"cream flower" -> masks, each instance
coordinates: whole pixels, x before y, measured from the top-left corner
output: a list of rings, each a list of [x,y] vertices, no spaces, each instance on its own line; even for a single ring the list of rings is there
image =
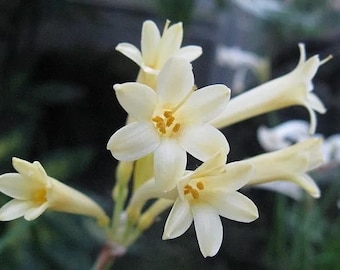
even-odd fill
[[[128,43],[121,43],[117,45],[116,50],[120,52],[129,58],[141,67],[141,70],[146,74],[140,73],[138,81],[144,83],[148,82],[150,78],[146,79],[140,78],[147,75],[158,75],[159,72],[168,59],[173,56],[182,56],[190,62],[199,57],[202,53],[201,47],[197,46],[186,46],[181,48],[180,49],[183,37],[183,28],[182,23],[175,24],[169,27],[169,21],[166,22],[164,29],[163,34],[161,35],[156,25],[153,21],[148,20],[143,23],[141,42],[141,51],[133,45]],[[151,80],[155,79],[156,77],[151,78]]]
[[[228,153],[229,147],[227,140],[221,132],[207,123],[219,114],[227,104],[230,96],[230,91],[225,85],[212,85],[193,91],[194,81],[191,64],[186,60],[180,57],[170,59],[164,66],[159,75],[156,91],[145,85],[138,83],[127,83],[114,85],[117,98],[122,107],[137,121],[128,124],[114,133],[108,142],[107,147],[115,158],[122,161],[128,161],[137,160],[150,153],[154,153],[154,172],[155,178],[161,190],[166,191],[175,187],[177,178],[181,177],[186,167],[187,159],[186,151],[199,160],[204,161],[222,149]]]
[[[195,229],[200,249],[204,257],[213,256],[217,253],[221,245],[223,237],[223,230],[220,216],[233,220],[241,222],[251,222],[258,218],[258,210],[254,203],[248,198],[237,191],[247,183],[253,171],[251,164],[235,162],[225,165],[226,158],[225,154],[220,153],[204,163],[193,172],[189,173],[177,183],[178,196],[167,219],[164,230],[163,239],[170,239],[175,238],[183,234],[190,226],[194,222]]]
[[[7,173],[0,176],[0,191],[5,194],[14,198],[0,208],[0,220],[5,221],[12,220],[23,216],[27,220],[33,220],[39,217],[46,209],[90,216],[96,218],[103,225],[108,222],[108,218],[100,206],[96,204],[93,200],[76,190],[48,176],[44,169],[38,161],[31,163],[18,158],[12,158],[13,166],[19,173]]]
[[[304,141],[288,147],[284,149],[256,156],[239,162],[251,163],[254,167],[254,173],[251,177],[247,185],[254,185],[276,181],[286,181],[294,183],[306,190],[310,195],[316,198],[320,197],[320,191],[318,187],[311,177],[305,173],[315,168],[323,163],[322,142],[322,138],[311,138]]]
[[[296,68],[288,74],[268,82],[243,93],[231,100],[223,112],[209,123],[219,128],[225,127],[248,118],[268,112],[295,105],[301,105],[307,108],[309,112],[311,121],[310,126],[310,133],[315,133],[316,121],[315,111],[321,113],[325,113],[326,109],[317,96],[312,92],[313,88],[312,79],[321,65],[331,58],[330,57],[320,62],[318,54],[306,60],[305,48],[303,44],[299,44],[300,54],[300,59]]]

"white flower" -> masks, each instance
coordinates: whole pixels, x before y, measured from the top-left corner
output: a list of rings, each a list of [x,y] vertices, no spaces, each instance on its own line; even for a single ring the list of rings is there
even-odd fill
[[[197,46],[186,46],[181,48],[181,44],[183,39],[183,28],[182,23],[175,24],[169,27],[169,21],[167,21],[162,35],[160,33],[156,25],[153,21],[148,20],[143,23],[141,42],[141,51],[133,45],[128,43],[121,43],[117,45],[116,50],[128,57],[141,67],[141,70],[145,73],[139,74],[139,80],[137,81],[145,83],[149,80],[154,81],[155,77],[148,77],[146,80],[140,77],[151,75],[157,75],[163,66],[170,57],[177,56],[183,57],[190,62],[199,57],[202,53],[201,47]],[[149,83],[148,84],[152,87],[153,83]]]
[[[325,163],[336,162],[340,163],[340,134],[335,134],[326,138],[323,145],[323,150],[325,161]]]
[[[7,173],[0,176],[0,192],[14,198],[0,208],[0,220],[3,221],[13,220],[22,216],[27,220],[33,220],[39,217],[46,209],[90,216],[96,218],[100,223],[105,224],[108,222],[108,218],[100,206],[96,204],[93,200],[76,190],[48,176],[44,169],[38,161],[31,163],[18,158],[13,158],[13,167],[20,173]]]
[[[264,154],[253,157],[239,162],[250,162],[254,167],[254,173],[251,177],[247,185],[254,185],[277,181],[286,181],[294,183],[306,190],[310,195],[316,198],[320,197],[320,191],[318,187],[311,177],[306,172],[315,169],[323,163],[322,144],[322,138],[311,138],[304,141],[288,147],[287,148]]]
[[[258,210],[254,203],[248,198],[237,191],[247,183],[253,171],[251,164],[235,162],[225,165],[226,158],[224,154],[219,154],[204,163],[193,172],[189,173],[180,180],[177,184],[178,196],[167,219],[164,230],[163,239],[170,239],[175,238],[183,234],[190,226],[194,222],[195,229],[200,249],[204,257],[213,256],[217,253],[221,245],[223,237],[223,230],[220,216],[233,220],[241,222],[251,222],[258,218]]]
[[[309,125],[306,121],[300,120],[291,120],[280,124],[272,128],[269,128],[265,126],[260,126],[257,131],[257,137],[260,144],[266,151],[273,151],[278,150],[284,148],[293,144],[304,140],[310,137],[309,130]]]
[[[222,149],[228,153],[229,147],[226,139],[222,133],[207,123],[219,114],[227,104],[230,96],[230,91],[225,85],[212,85],[193,91],[194,81],[191,64],[183,58],[173,58],[168,61],[159,74],[156,91],[145,85],[138,83],[127,83],[114,85],[118,101],[127,112],[136,121],[126,125],[113,134],[108,143],[107,147],[115,158],[122,161],[137,160],[150,153],[154,153],[154,174],[159,187],[164,191],[169,190],[175,187],[177,178],[181,177],[186,167],[187,159],[186,151],[199,160],[204,161]]]
[[[310,133],[314,133],[316,126],[316,118],[314,110],[320,113],[325,113],[326,109],[317,96],[312,92],[313,88],[312,79],[315,75],[320,65],[321,65],[331,58],[330,57],[320,62],[318,54],[306,60],[305,49],[304,44],[299,44],[300,52],[300,59],[298,65],[292,72],[247,91],[231,99],[228,105],[222,113],[210,122],[214,127],[222,128],[243,120],[268,112],[295,105],[303,105],[309,112],[311,121],[310,128]]]

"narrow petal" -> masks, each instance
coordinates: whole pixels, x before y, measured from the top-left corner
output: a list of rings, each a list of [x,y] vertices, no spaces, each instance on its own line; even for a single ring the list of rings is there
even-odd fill
[[[292,180],[293,182],[301,187],[313,197],[315,198],[319,198],[321,194],[321,192],[319,188],[312,178],[308,175],[307,174],[303,174],[292,178]],[[284,180],[286,180],[285,178]]]
[[[177,199],[174,204],[166,221],[162,238],[163,240],[172,239],[178,237],[187,231],[191,224],[193,220],[193,217],[190,208],[189,202],[185,200]]]
[[[164,191],[168,191],[172,189],[176,186],[177,180],[184,174],[187,160],[186,152],[178,145],[177,141],[169,138],[163,138],[159,146],[154,153],[154,166],[155,180],[160,190]]]
[[[155,129],[152,123],[141,122],[134,122],[123,127],[113,134],[109,140],[107,145],[107,149],[111,151],[112,154],[116,159],[124,161],[129,161],[136,160],[152,152],[156,149],[160,142],[159,134]]]
[[[157,84],[157,92],[159,96],[159,100],[164,107],[168,107],[173,108],[178,106],[191,93],[194,85],[194,78],[191,64],[186,60],[182,58],[171,58],[164,66],[160,72],[158,77]]]
[[[153,113],[157,102],[157,96],[154,90],[147,86],[139,83],[126,83],[122,84],[115,84],[114,87],[117,98],[119,102],[126,112],[134,118],[139,121],[147,121],[152,118]]]
[[[225,151],[221,151],[217,153],[214,156],[203,163],[194,171],[194,176],[195,178],[204,177],[208,175],[212,175],[216,170],[216,173],[221,174],[223,169],[225,169],[225,165],[227,158]]]
[[[31,199],[31,195],[34,191],[35,190],[40,187],[41,189],[41,186],[35,182],[31,181],[28,179],[23,178],[20,174],[14,173],[8,173],[0,176],[0,192],[1,192],[9,196],[19,200],[27,200]]]
[[[224,85],[220,84],[216,84],[199,89],[194,92],[190,96],[177,112],[180,118],[181,115],[186,116],[190,116],[189,121],[193,121],[202,123],[206,123],[219,115],[223,111],[227,104],[230,98],[230,89]]]
[[[308,104],[316,111],[322,114],[326,112],[326,109],[324,105],[321,100],[320,100],[318,96],[317,96],[313,93],[309,93],[307,98],[308,100]]]
[[[206,181],[207,190],[215,190],[213,191],[219,190],[225,192],[232,192],[237,190],[245,186],[248,182],[255,171],[253,167],[250,162],[242,161],[237,162],[233,162],[229,163],[225,166],[225,173],[217,175],[214,177],[210,177],[208,182]]]
[[[174,57],[182,57],[191,62],[199,57],[202,53],[202,48],[199,46],[195,46],[191,45],[189,46],[185,46],[181,48],[180,49],[177,53],[174,54]]]
[[[157,56],[157,52],[154,50],[159,46],[160,38],[161,38],[160,33],[156,25],[153,21],[149,20],[148,20],[143,23],[141,41],[141,47],[142,55],[144,62],[145,65],[149,66],[153,66],[155,63],[155,57]]]
[[[129,58],[133,61],[138,65],[141,66],[143,65],[143,61],[142,56],[138,48],[133,45],[129,43],[121,43],[116,46],[116,50],[120,52]]]
[[[223,229],[221,221],[218,212],[214,208],[207,204],[203,204],[199,203],[201,204],[196,204],[192,205],[192,210],[194,221],[195,228],[198,241],[201,252],[204,257],[216,255],[221,245],[223,237]]]
[[[201,161],[205,161],[210,158],[218,152],[221,151],[229,152],[229,145],[224,135],[220,131],[213,127],[209,125],[202,125],[198,126],[191,126],[183,128],[181,135],[178,140],[181,146],[190,154]]]
[[[0,209],[0,220],[2,221],[6,221],[13,220],[22,216],[33,206],[33,203],[29,201],[23,200],[18,200],[14,199],[3,205]]]
[[[35,182],[39,184],[45,185],[46,184],[46,180],[47,175],[44,169],[41,164],[37,161],[31,163],[25,160],[19,158],[13,157],[12,160],[13,167],[28,181],[31,181],[31,183]]]
[[[28,209],[24,216],[24,218],[28,221],[29,221],[33,220],[37,218],[47,209],[49,205],[48,202],[44,203],[44,204]]]
[[[228,219],[240,222],[247,222],[245,223],[251,222],[258,218],[258,211],[256,206],[249,198],[238,192],[227,193],[220,191],[215,192],[211,192],[209,199],[209,204],[215,208],[218,212],[218,214]]]
[[[167,60],[175,53],[178,51],[181,45],[183,37],[183,30],[182,23],[178,23],[173,25],[164,31],[161,41],[159,49],[159,53],[157,61],[157,67],[162,67]]]

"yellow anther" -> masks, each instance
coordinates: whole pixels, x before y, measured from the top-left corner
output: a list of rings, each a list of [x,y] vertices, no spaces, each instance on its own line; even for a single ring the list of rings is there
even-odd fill
[[[159,116],[155,116],[157,117],[153,117],[152,120],[152,121],[157,123],[161,121],[163,121],[163,119]]]
[[[198,199],[199,197],[199,191],[195,189],[193,189],[192,188],[191,193],[194,199]]]
[[[172,129],[173,132],[178,132],[180,128],[181,125],[178,123],[176,123],[174,127]]]
[[[186,185],[184,188],[184,195],[186,195],[190,193],[194,199],[198,199],[199,197],[199,192],[198,190],[193,188],[189,185]]]
[[[166,118],[168,118],[172,117],[173,112],[171,111],[164,111],[163,114]]]
[[[45,203],[47,200],[46,195],[46,191],[45,189],[41,189],[34,193],[33,197],[33,201],[37,204],[40,204],[38,205]]]
[[[175,118],[172,111],[163,111],[163,114],[161,115],[156,116],[151,119],[155,124],[156,129],[157,127],[158,132],[162,134],[163,135],[171,136],[173,134],[171,133],[176,133],[180,129],[180,125],[179,123],[175,123]]]
[[[204,188],[204,184],[200,181],[201,182],[197,182],[196,186],[199,190],[203,190]]]
[[[168,127],[171,126],[175,119],[176,118],[172,116],[168,118],[166,122],[166,126]]]

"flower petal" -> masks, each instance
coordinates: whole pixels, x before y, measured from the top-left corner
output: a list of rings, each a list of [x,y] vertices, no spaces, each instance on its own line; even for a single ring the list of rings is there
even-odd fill
[[[171,58],[164,66],[161,70],[158,77],[156,90],[159,96],[159,100],[164,107],[168,107],[173,108],[178,106],[191,93],[194,85],[194,78],[191,65],[188,61],[183,58],[177,58]]]
[[[183,129],[181,135],[178,139],[181,146],[190,154],[199,160],[204,161],[210,158],[218,152],[221,151],[229,152],[229,145],[224,135],[220,131],[213,127],[209,125],[202,125],[198,126],[188,126]]]
[[[160,39],[161,38],[160,33],[156,25],[153,21],[149,20],[148,20],[143,23],[141,41],[141,49],[142,55],[144,62],[145,65],[150,66],[154,66],[155,64],[155,57],[157,56],[157,52],[155,52],[155,47],[156,49],[159,45]]]
[[[28,209],[24,216],[24,218],[28,221],[29,221],[33,220],[37,218],[47,209],[49,205],[48,202],[45,202],[44,204]]]
[[[122,84],[115,84],[114,87],[117,98],[119,102],[126,112],[134,118],[139,121],[147,121],[152,118],[153,113],[157,102],[157,96],[154,90],[147,86],[139,83],[126,83]]]
[[[221,151],[217,153],[214,156],[203,163],[194,171],[193,176],[194,177],[196,178],[203,177],[210,175],[221,174],[225,168],[225,164],[227,160],[227,156],[225,152]]]
[[[22,216],[32,207],[33,207],[33,203],[29,201],[23,200],[18,200],[14,199],[3,205],[0,209],[0,220],[2,221],[6,221],[13,220]]]
[[[191,46],[185,46],[179,49],[179,51],[172,56],[177,57],[182,57],[189,61],[190,62],[198,58],[202,53],[202,48],[199,46],[189,45]]]
[[[214,176],[216,177],[211,176],[207,182],[205,183],[207,190],[215,190],[213,191],[219,190],[225,192],[232,192],[237,190],[243,187],[247,184],[251,177],[254,173],[254,169],[251,163],[246,161],[241,161],[228,163],[225,167],[225,173]]]
[[[291,178],[293,182],[301,187],[313,197],[315,198],[319,198],[321,194],[321,192],[319,188],[312,178],[308,175],[307,174],[303,174]],[[284,180],[286,180],[285,178]]]
[[[164,32],[161,39],[159,50],[157,65],[158,68],[162,67],[167,60],[176,52],[178,51],[181,45],[183,37],[183,28],[182,23],[178,23],[171,26],[167,29]]]
[[[177,199],[174,204],[166,221],[162,238],[163,240],[172,239],[178,237],[188,230],[193,220],[193,217],[190,208],[189,202],[185,200]]]
[[[177,141],[170,138],[162,138],[161,142],[159,146],[154,153],[154,168],[155,180],[160,190],[164,191],[168,191],[172,189],[176,186],[177,180],[179,178],[184,174],[187,160],[186,152],[178,145]]]
[[[205,123],[211,120],[219,115],[224,109],[226,107],[230,97],[230,89],[224,85],[220,84],[212,85],[194,91],[177,112],[177,115],[190,116],[190,121],[194,119],[198,122]]]
[[[222,191],[215,191],[210,193],[209,200],[209,204],[215,208],[218,212],[218,214],[228,219],[240,222],[247,222],[245,223],[251,222],[258,218],[258,211],[256,206],[249,198],[238,192],[226,193]]]
[[[40,162],[36,161],[32,163],[29,162],[25,160],[19,158],[13,157],[12,160],[13,167],[28,181],[31,180],[31,183],[35,182],[44,185],[46,184],[46,181],[47,175],[44,169],[40,163]]]
[[[124,161],[129,161],[136,160],[152,152],[156,149],[160,142],[159,134],[155,129],[152,123],[147,123],[133,122],[123,127],[114,133],[109,140],[107,144],[107,149],[111,151],[112,154],[116,159]]]
[[[223,229],[221,221],[217,211],[209,205],[200,203],[201,204],[193,204],[191,209],[193,214],[195,228],[198,241],[201,252],[204,257],[216,255],[221,245],[223,237]]]
[[[1,192],[9,196],[19,200],[27,200],[31,199],[31,196],[35,189],[38,189],[43,187],[36,182],[30,181],[29,179],[23,178],[20,174],[14,173],[7,173],[0,176],[0,192]]]
[[[133,61],[138,65],[141,66],[143,65],[143,61],[142,56],[138,48],[133,45],[129,43],[121,43],[116,46],[116,50],[120,52],[129,58]]]

